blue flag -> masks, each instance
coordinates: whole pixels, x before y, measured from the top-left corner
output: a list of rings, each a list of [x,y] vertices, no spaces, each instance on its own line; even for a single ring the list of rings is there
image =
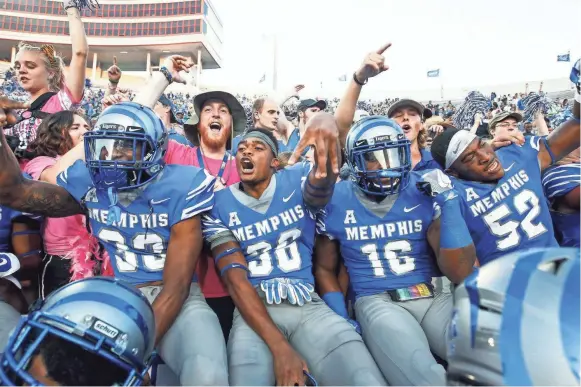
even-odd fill
[[[439,75],[440,69],[436,69],[438,70],[432,70],[427,72],[427,77],[439,77]]]
[[[557,61],[560,62],[570,62],[570,54],[569,53],[565,54],[557,55]]]

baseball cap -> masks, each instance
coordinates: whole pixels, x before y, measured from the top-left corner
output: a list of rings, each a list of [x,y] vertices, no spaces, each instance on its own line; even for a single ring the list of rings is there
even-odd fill
[[[326,109],[327,105],[327,104],[324,100],[306,99],[305,100],[301,100],[297,108],[297,111],[303,111],[307,109],[315,106],[322,110]]]
[[[177,110],[175,106],[171,100],[164,94],[162,94],[159,99],[158,102],[167,107],[170,107],[170,123],[175,123],[182,124],[181,120],[178,120],[175,114]]]
[[[420,103],[414,100],[408,99],[404,99],[395,103],[389,107],[387,114],[388,118],[392,118],[396,111],[401,109],[404,108],[410,107],[417,111],[421,116],[423,116],[424,110],[424,106]]]
[[[369,117],[370,115],[367,111],[360,109],[355,111],[354,116],[353,122],[355,123],[359,121],[363,118],[365,117]]]
[[[492,118],[489,123],[489,130],[494,129],[497,124],[504,120],[508,118],[513,118],[518,122],[522,121],[523,117],[521,114],[514,112],[503,112],[498,114]]]
[[[21,285],[19,281],[11,275],[20,269],[20,263],[18,259],[14,254],[10,253],[0,253],[0,277],[10,281],[21,290]]]

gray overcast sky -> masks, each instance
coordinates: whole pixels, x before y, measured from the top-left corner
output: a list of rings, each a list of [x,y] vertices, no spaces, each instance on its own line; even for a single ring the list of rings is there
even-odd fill
[[[271,72],[272,50],[267,36],[278,35],[279,59],[279,89],[300,82],[312,89],[319,88],[321,80],[326,88],[342,88],[337,79],[342,74],[352,74],[366,53],[388,40],[394,44],[386,55],[391,69],[368,85],[370,90],[407,90],[440,88],[440,82],[447,87],[534,81],[568,76],[572,64],[556,63],[556,55],[570,50],[573,61],[581,55],[581,29],[579,23],[581,1],[575,0],[344,0],[211,0],[224,25],[223,69],[204,72],[204,84],[257,87],[258,81],[266,71],[268,85]],[[441,79],[426,78],[426,71],[441,68]]]

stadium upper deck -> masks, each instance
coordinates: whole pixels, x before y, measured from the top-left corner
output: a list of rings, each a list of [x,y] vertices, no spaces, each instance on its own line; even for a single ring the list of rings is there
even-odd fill
[[[221,68],[221,59],[223,27],[209,0],[189,0],[185,1],[165,0],[99,0],[100,8],[82,13],[93,62],[93,68],[107,68],[112,62],[113,56],[117,56],[120,65],[124,70],[135,71],[149,70],[153,66],[158,65],[168,53],[179,53],[192,57],[202,68]],[[53,44],[59,52],[67,53],[70,49],[70,42],[67,19],[62,7],[62,1],[14,0],[0,0],[0,57],[13,60],[18,42],[23,41]]]

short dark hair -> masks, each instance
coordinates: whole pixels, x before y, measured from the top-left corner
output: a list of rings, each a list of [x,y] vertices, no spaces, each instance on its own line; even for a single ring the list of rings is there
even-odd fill
[[[127,370],[122,369],[103,357],[88,351],[78,345],[54,335],[49,334],[42,340],[36,353],[41,355],[47,370],[48,376],[62,385],[76,386],[108,386],[116,384],[121,385],[125,380],[129,374]]]

